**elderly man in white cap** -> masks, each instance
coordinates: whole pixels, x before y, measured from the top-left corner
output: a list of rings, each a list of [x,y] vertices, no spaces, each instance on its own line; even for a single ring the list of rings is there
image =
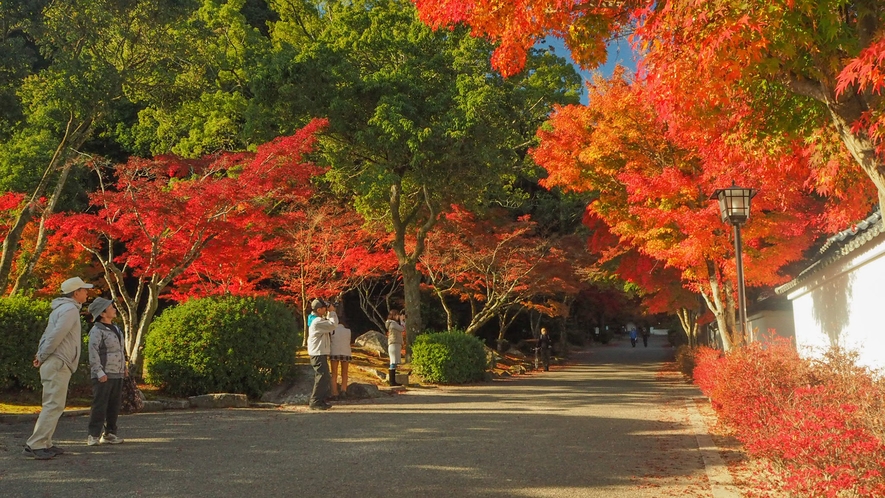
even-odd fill
[[[64,410],[69,381],[78,364],[81,350],[81,333],[80,310],[88,297],[88,290],[94,285],[86,283],[79,277],[74,277],[63,282],[61,286],[61,296],[52,301],[48,325],[41,338],[33,365],[40,368],[40,375],[43,388],[42,407],[32,435],[28,440],[22,455],[40,460],[47,460],[65,452],[60,448],[53,445],[52,440],[58,421]]]

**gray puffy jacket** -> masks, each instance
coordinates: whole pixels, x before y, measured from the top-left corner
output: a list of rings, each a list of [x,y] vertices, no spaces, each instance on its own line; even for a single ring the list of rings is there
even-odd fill
[[[123,334],[117,326],[96,322],[89,333],[89,342],[88,347],[91,378],[100,378],[106,374],[109,378],[123,378],[126,360],[123,343]]]

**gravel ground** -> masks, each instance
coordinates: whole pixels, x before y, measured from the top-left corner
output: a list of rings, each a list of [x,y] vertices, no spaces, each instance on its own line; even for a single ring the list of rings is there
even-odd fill
[[[276,409],[189,410],[124,416],[119,423],[124,445],[85,446],[87,417],[64,417],[54,438],[68,453],[49,461],[30,461],[19,454],[33,426],[32,422],[0,425],[0,497],[157,496],[266,496],[448,497],[453,496],[512,497],[610,497],[713,496],[689,417],[690,402],[700,394],[677,375],[661,375],[661,367],[673,354],[663,337],[652,337],[648,348],[632,348],[627,340],[574,353],[571,364],[544,372],[470,386],[410,389],[408,393],[378,399],[338,404],[327,412],[312,412],[301,406]]]

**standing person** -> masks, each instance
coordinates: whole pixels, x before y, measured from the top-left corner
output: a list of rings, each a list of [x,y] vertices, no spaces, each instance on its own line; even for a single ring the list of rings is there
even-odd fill
[[[405,329],[399,321],[400,313],[396,310],[390,310],[386,321],[389,359],[390,363],[388,381],[388,386],[401,386],[396,381],[396,370],[397,366],[401,361],[401,352],[403,344],[403,333]]]
[[[538,340],[538,347],[544,367],[544,371],[549,371],[549,367],[552,347],[552,340],[546,328],[542,327],[540,331],[541,334]]]
[[[86,283],[79,277],[72,277],[61,284],[61,296],[52,301],[48,324],[41,338],[33,365],[40,368],[40,375],[43,388],[42,407],[33,432],[27,442],[22,455],[39,460],[47,460],[64,453],[63,449],[53,445],[52,440],[59,419],[64,411],[69,381],[78,364],[81,351],[81,338],[80,309],[88,298],[88,289],[95,287]]]
[[[336,328],[338,321],[334,306],[328,305],[320,299],[315,299],[311,304],[312,312],[308,319],[308,353],[310,357],[310,362],[315,372],[315,382],[309,402],[310,409],[319,410],[326,410],[332,407],[325,400],[331,396],[331,376],[329,368],[328,359],[331,352],[331,334]]]
[[[629,329],[629,335],[632,347],[636,347],[638,335],[635,326]]]
[[[124,344],[123,333],[113,322],[117,315],[117,311],[112,301],[98,296],[88,307],[89,312],[93,319],[94,324],[89,333],[88,352],[93,394],[88,431],[87,445],[92,446],[100,444],[118,444],[123,442],[122,438],[117,437],[117,421],[122,405],[122,386],[124,376],[128,376]]]
[[[346,395],[348,380],[348,371],[349,363],[352,359],[351,344],[351,330],[343,323],[338,323],[331,336],[331,391],[333,397]],[[337,381],[339,364],[341,373],[341,380],[340,391]]]
[[[642,327],[640,330],[640,333],[643,341],[644,347],[648,347],[648,341],[650,334],[650,329],[646,327]]]
[[[408,333],[406,327],[406,311],[402,310],[400,313],[400,317],[399,321],[403,328],[402,337],[403,337],[403,341],[401,349],[401,358],[404,358],[406,363],[410,363],[410,354],[408,351]]]

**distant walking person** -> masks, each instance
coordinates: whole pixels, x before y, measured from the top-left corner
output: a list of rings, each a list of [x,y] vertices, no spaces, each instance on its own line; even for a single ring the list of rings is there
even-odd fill
[[[644,347],[648,347],[648,342],[650,335],[650,329],[646,327],[642,327],[640,330],[640,333],[643,341]]]
[[[328,305],[320,299],[315,299],[312,303],[312,312],[308,319],[308,351],[311,365],[315,372],[315,380],[313,390],[309,402],[309,408],[316,410],[325,410],[332,407],[325,400],[331,396],[331,376],[329,368],[328,359],[331,352],[331,334],[336,328],[338,321],[334,306]]]
[[[542,327],[540,331],[540,336],[538,340],[538,347],[544,367],[544,371],[549,371],[550,360],[552,347],[552,340],[548,333],[547,329]]]
[[[86,284],[79,276],[64,281],[61,286],[61,296],[53,300],[47,327],[41,338],[33,365],[40,368],[40,375],[43,388],[42,407],[33,432],[21,454],[39,460],[47,460],[65,452],[62,448],[53,445],[52,439],[59,419],[64,411],[69,381],[78,364],[81,351],[81,338],[80,309],[88,298],[88,289],[93,288],[93,284]]]
[[[396,372],[397,366],[401,361],[401,355],[403,344],[403,334],[405,329],[400,322],[400,315],[398,310],[390,310],[386,321],[389,359],[388,386],[397,386],[402,385],[396,382]]]
[[[124,441],[117,436],[117,421],[122,405],[122,388],[124,376],[128,376],[124,344],[123,332],[112,322],[118,314],[112,300],[98,297],[89,305],[88,309],[93,318],[94,325],[89,333],[88,351],[93,395],[88,431],[87,445],[92,446],[100,444],[118,444]]]
[[[334,330],[331,336],[331,392],[333,397],[340,397],[346,395],[348,380],[348,373],[349,363],[352,359],[351,344],[351,331],[344,323],[339,323]],[[341,377],[340,392],[338,385],[338,376],[339,364],[340,366]]]
[[[637,342],[638,338],[638,334],[637,330],[634,325],[634,327],[630,328],[629,333],[630,340],[632,347],[636,347]]]

